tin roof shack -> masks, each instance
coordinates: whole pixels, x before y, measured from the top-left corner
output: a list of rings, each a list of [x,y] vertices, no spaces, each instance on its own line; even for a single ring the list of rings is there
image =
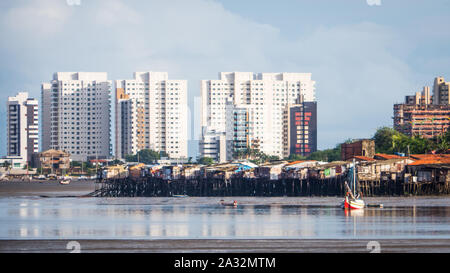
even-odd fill
[[[242,162],[233,162],[232,164],[236,165],[237,168],[234,171],[234,175],[232,175],[236,177],[255,178],[254,171],[254,169],[258,167],[259,166],[250,162],[244,162],[246,161]]]
[[[162,176],[163,180],[175,180],[180,178],[181,176],[181,171],[182,167],[180,166],[174,166],[170,165],[172,166],[163,166],[161,169]]]
[[[308,173],[308,176],[314,178],[322,179],[329,178],[333,178],[337,176],[341,175],[346,172],[350,163],[346,161],[335,161],[325,164],[317,165],[317,166],[310,169]]]
[[[183,175],[185,179],[192,179],[197,177],[200,176],[201,169],[201,165],[185,165],[182,170],[182,177]]]
[[[125,165],[116,165],[112,166],[108,166],[103,168],[102,173],[102,178],[105,179],[111,179],[124,178],[128,177],[128,170],[127,170]]]
[[[228,163],[224,163],[222,164],[217,164],[205,167],[202,168],[203,177],[206,178],[211,178],[218,179],[216,178],[224,179],[228,179],[233,175],[235,170],[239,168],[235,165],[237,164]]]
[[[49,173],[52,172],[57,174],[61,174],[70,168],[70,154],[63,151],[51,149],[37,154],[35,158],[36,161],[35,164],[38,168],[42,168],[43,172]]]
[[[386,180],[389,178],[395,180],[403,175],[405,171],[405,166],[415,161],[408,158],[401,158],[399,159],[378,160],[374,161],[360,162],[357,166],[357,172],[359,181],[380,180]]]
[[[363,140],[359,140],[352,142],[354,143],[347,143],[341,144],[341,160],[347,161],[348,160],[355,156],[363,156],[372,158],[375,154],[375,144],[374,140],[368,139],[361,139]]]
[[[437,156],[431,159],[429,158],[419,160],[407,165],[407,172],[412,175],[414,183],[415,182],[450,183],[450,156]]]
[[[129,167],[128,172],[129,170],[129,177],[133,179],[138,179],[145,176],[146,165],[143,163],[139,163],[139,164]]]
[[[286,161],[277,161],[279,162],[270,163],[263,165],[262,165],[257,168],[255,168],[255,176],[258,177],[264,178],[268,178],[271,180],[275,180],[280,179],[282,174],[283,168],[288,162]]]
[[[301,161],[296,161],[289,163],[284,166],[283,177],[285,178],[306,179],[308,178],[308,170],[309,168],[317,166],[319,164],[318,161],[312,160],[299,160]]]

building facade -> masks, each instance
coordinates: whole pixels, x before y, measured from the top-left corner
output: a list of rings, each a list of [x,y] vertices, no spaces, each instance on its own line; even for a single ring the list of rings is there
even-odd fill
[[[199,148],[201,152],[201,156],[206,157],[212,158],[216,162],[222,163],[227,161],[226,154],[226,133],[224,132],[206,131],[206,128],[202,128],[204,129],[202,133],[201,139],[199,143]]]
[[[38,122],[38,100],[28,97],[28,92],[20,92],[14,97],[8,97],[7,106],[7,159],[12,160],[12,167],[22,167],[32,162],[33,154],[39,151],[38,129],[39,131]]]
[[[43,150],[47,150],[51,149],[64,151],[70,154],[72,160],[79,161],[85,161],[96,158],[106,158],[110,157],[112,148],[110,127],[111,117],[111,81],[107,79],[107,72],[56,72],[51,82],[42,84],[42,145]]]
[[[434,81],[433,92],[433,103],[437,105],[449,105],[450,103],[450,99],[449,92],[450,82],[445,82],[444,78],[442,77],[436,77]]]
[[[41,169],[42,173],[51,174],[62,174],[70,168],[70,154],[65,152],[51,149],[50,150],[44,151],[36,154],[35,161],[36,167]]]
[[[238,157],[239,154],[245,152],[248,148],[252,148],[250,141],[250,135],[249,122],[251,110],[253,109],[252,105],[235,105],[231,99],[229,99],[226,105],[226,160],[228,161],[234,158]]]
[[[317,102],[300,102],[297,104],[291,105],[289,104],[286,109],[285,126],[285,137],[284,142],[286,142],[284,154],[287,155],[295,154],[296,155],[307,156],[316,151],[317,151]]]
[[[409,136],[417,135],[427,138],[431,138],[442,134],[446,132],[450,125],[450,106],[448,98],[448,90],[449,82],[446,83],[442,77],[437,77],[434,82],[433,93],[431,96],[429,87],[424,87],[422,92],[418,92],[414,95],[405,97],[405,102],[400,104],[394,104],[394,129],[397,131]]]
[[[202,130],[220,132],[227,132],[227,122],[235,122],[227,113],[227,105],[230,101],[235,109],[246,109],[248,121],[247,144],[258,143],[259,150],[266,154],[281,157],[289,156],[288,144],[283,141],[286,137],[285,121],[288,104],[296,104],[301,96],[305,102],[315,102],[315,83],[311,78],[311,73],[261,73],[257,74],[250,72],[220,72],[218,80],[201,80],[201,122]],[[202,156],[208,156],[201,149]],[[232,140],[227,137],[227,142]]]
[[[168,80],[168,72],[134,72],[134,79],[126,80],[118,80],[115,82],[116,94],[116,149],[115,154],[117,158],[123,158],[129,154],[135,154],[139,151],[145,149],[150,149],[161,152],[165,152],[170,158],[187,158],[187,80]]]
[[[346,161],[351,159],[356,156],[361,156],[369,158],[373,158],[375,155],[375,141],[370,139],[363,139],[361,140],[356,140],[351,143],[345,143],[341,144],[341,160]]]

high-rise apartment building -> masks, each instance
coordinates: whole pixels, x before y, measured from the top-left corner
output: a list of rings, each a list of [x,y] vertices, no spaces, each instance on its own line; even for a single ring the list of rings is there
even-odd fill
[[[170,158],[187,158],[187,80],[168,80],[168,72],[134,72],[134,79],[124,80],[119,80],[115,81],[116,93],[116,157],[123,158],[129,154],[135,154],[139,151],[145,149],[150,149],[161,152],[165,152]]]
[[[296,155],[307,156],[316,151],[317,151],[317,102],[305,102],[300,100],[297,104],[288,105],[285,114],[285,137],[284,142],[286,142],[284,154],[287,155],[295,154]]]
[[[39,147],[38,138],[38,100],[28,97],[28,92],[20,92],[14,97],[8,97],[7,106],[7,158],[13,161],[13,167],[22,167],[32,160],[32,155],[38,152]]]
[[[261,73],[257,74],[250,72],[220,72],[218,80],[201,80],[201,95],[202,99],[201,120],[202,132],[206,133],[210,131],[221,132],[227,132],[227,147],[241,147],[244,140],[241,123],[238,127],[226,122],[235,122],[231,115],[241,119],[246,112],[247,131],[245,136],[247,145],[252,146],[252,143],[258,143],[258,149],[267,154],[282,157],[289,156],[290,151],[287,147],[288,143],[284,141],[287,133],[285,120],[287,116],[288,105],[296,104],[301,99],[305,102],[315,102],[315,83],[311,78],[311,73]],[[201,156],[208,156],[207,151],[203,150],[201,144],[200,149]],[[229,132],[230,128],[236,128],[236,132]],[[232,135],[236,135],[236,139],[229,139]],[[233,110],[227,114],[227,108]],[[229,143],[236,140],[236,143]],[[243,120],[236,121],[243,122]]]
[[[450,82],[445,82],[444,78],[442,77],[436,77],[434,81],[433,92],[433,103],[439,105],[449,105],[450,103],[450,98],[449,94]]]
[[[43,150],[53,149],[68,152],[72,160],[79,161],[84,161],[96,158],[108,158],[111,154],[111,134],[110,130],[111,114],[111,81],[107,79],[107,72],[55,72],[51,82],[42,84],[42,146]]]
[[[450,126],[450,106],[448,103],[448,83],[445,83],[442,77],[437,77],[434,82],[433,95],[430,94],[430,88],[426,86],[423,88],[422,92],[416,92],[416,94],[411,96],[405,96],[405,102],[400,104],[394,104],[394,129],[406,135],[411,136],[418,135],[427,138],[431,138],[442,134],[447,131]]]

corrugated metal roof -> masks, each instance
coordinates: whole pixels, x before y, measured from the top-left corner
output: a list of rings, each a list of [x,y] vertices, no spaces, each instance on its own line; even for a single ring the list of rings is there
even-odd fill
[[[449,164],[450,166],[450,157],[446,156],[441,156],[443,157],[430,157],[418,160],[416,160],[415,162],[408,164],[412,166],[425,165],[436,165]]]
[[[403,159],[406,158],[398,155],[394,155],[388,154],[379,153],[374,155],[376,156],[374,157],[379,157],[383,159]]]

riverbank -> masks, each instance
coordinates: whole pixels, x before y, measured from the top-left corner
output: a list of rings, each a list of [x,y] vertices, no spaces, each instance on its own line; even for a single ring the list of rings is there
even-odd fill
[[[175,240],[76,240],[80,245],[80,251],[83,253],[127,253],[369,253],[375,250],[370,246],[379,244],[381,253],[450,253],[450,239],[413,239],[407,240],[403,239],[381,240],[377,240],[369,244],[370,240],[346,240],[336,239],[325,240],[303,239],[286,240],[284,239],[254,239],[244,240],[240,239],[232,240],[204,239]],[[67,249],[67,244],[72,240],[0,240],[0,253],[66,253],[71,252],[72,248]]]
[[[13,196],[46,196],[50,197],[73,196],[82,196],[91,193],[95,191],[95,180],[73,180],[67,185],[60,184],[59,181],[50,181],[34,180],[28,181],[17,180],[13,181],[0,181],[0,197]]]

